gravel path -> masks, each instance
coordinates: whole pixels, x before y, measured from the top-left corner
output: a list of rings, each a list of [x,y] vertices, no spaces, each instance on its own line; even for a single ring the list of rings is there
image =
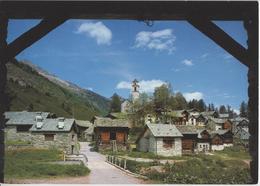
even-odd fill
[[[136,184],[149,183],[142,180],[129,175],[113,166],[105,162],[105,156],[100,154],[96,152],[91,152],[90,149],[89,143],[85,142],[81,142],[80,144],[81,148],[81,153],[85,153],[88,158],[88,167],[91,171],[91,172],[88,176],[80,177],[67,177],[63,178],[41,179],[30,179],[16,180],[14,179],[6,180],[6,183],[35,184],[39,184],[43,183],[48,184]]]

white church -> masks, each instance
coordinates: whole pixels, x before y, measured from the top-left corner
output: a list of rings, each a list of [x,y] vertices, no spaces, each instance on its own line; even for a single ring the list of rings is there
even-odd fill
[[[138,81],[135,78],[134,81],[132,83],[131,98],[131,100],[125,100],[121,105],[121,112],[126,113],[128,111],[130,103],[135,101],[138,100],[139,96],[140,96],[139,89]]]

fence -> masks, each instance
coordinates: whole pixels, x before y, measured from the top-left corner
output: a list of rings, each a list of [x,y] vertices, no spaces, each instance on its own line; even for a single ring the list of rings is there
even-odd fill
[[[108,162],[119,167],[125,169],[123,170],[127,170],[127,160],[124,158],[120,158],[116,156],[114,156],[108,155],[107,158],[107,162]]]

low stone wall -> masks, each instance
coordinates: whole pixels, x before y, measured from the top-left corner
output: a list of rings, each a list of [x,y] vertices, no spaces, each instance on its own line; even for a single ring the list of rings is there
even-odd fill
[[[214,151],[219,151],[224,150],[224,145],[211,145],[211,150]]]

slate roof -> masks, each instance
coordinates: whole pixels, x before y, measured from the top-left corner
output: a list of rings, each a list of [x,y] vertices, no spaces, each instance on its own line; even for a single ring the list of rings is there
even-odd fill
[[[75,120],[75,124],[81,127],[86,127],[87,128],[93,125],[90,121],[84,120]]]
[[[31,127],[30,131],[35,132],[69,132],[72,128],[73,124],[75,123],[75,119],[64,119],[64,128],[60,129],[58,127],[59,118],[51,119],[53,118],[48,118],[44,120],[43,119],[43,124],[41,128],[39,129],[36,128],[36,124]]]
[[[87,129],[83,132],[90,135],[94,133],[94,125],[91,126]]]
[[[222,135],[228,132],[230,130],[226,129],[218,129],[220,130],[213,131],[211,132],[212,136],[213,134],[217,134]]]
[[[183,136],[179,130],[177,129],[175,125],[169,124],[147,124],[147,126],[150,130],[151,132],[154,136],[155,137],[183,137]]]
[[[219,114],[219,118],[228,118],[229,116],[228,112],[227,114]]]
[[[126,113],[118,112],[112,112],[114,113],[110,113],[106,116],[108,117],[112,116],[113,118],[120,119],[126,119],[127,118],[127,114]]]
[[[214,111],[205,111],[200,113],[205,117],[211,116],[216,112]]]
[[[196,127],[192,125],[175,125],[177,129],[182,133],[180,134],[197,134],[198,133]]]
[[[34,125],[36,122],[36,117],[37,115],[41,115],[43,119],[47,118],[50,113],[48,112],[33,112],[22,111],[18,112],[5,112],[5,116],[8,121],[7,120],[6,125]]]
[[[219,124],[223,124],[226,120],[227,119],[216,118],[210,117],[209,119],[213,121],[215,123]]]
[[[94,122],[95,127],[114,127],[129,128],[129,124],[127,120],[123,119],[113,119],[105,117],[97,117],[96,115]]]

